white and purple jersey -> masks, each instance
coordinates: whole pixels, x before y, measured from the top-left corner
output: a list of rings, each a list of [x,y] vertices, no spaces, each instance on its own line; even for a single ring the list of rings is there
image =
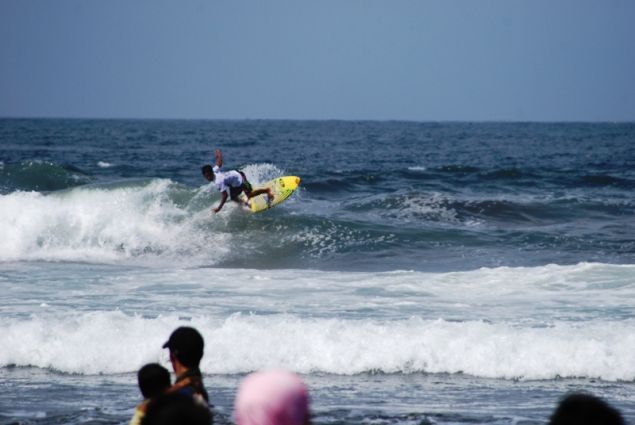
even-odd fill
[[[222,172],[220,168],[216,164],[213,168],[214,174],[214,184],[217,189],[221,192],[227,192],[228,195],[231,195],[230,190],[232,188],[236,188],[240,187],[243,183],[243,177],[239,172],[235,170],[231,170],[226,172]]]

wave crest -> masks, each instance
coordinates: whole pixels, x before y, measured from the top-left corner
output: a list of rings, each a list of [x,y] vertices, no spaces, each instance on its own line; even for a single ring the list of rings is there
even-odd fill
[[[5,349],[0,354],[0,365],[34,366],[72,373],[91,374],[133,372],[146,362],[159,361],[167,364],[167,357],[161,347],[166,337],[176,326],[184,324],[194,326],[202,332],[208,348],[200,366],[205,373],[224,374],[242,373],[269,367],[283,367],[303,373],[327,373],[349,375],[370,372],[397,373],[458,373],[489,378],[518,379],[553,379],[559,377],[576,377],[599,378],[611,381],[635,379],[635,367],[631,360],[635,337],[631,331],[635,322],[556,323],[545,327],[526,327],[502,323],[497,324],[480,321],[452,322],[441,320],[426,320],[415,317],[406,320],[384,321],[303,318],[286,314],[269,316],[235,314],[223,320],[200,316],[185,322],[176,316],[143,317],[115,311],[56,317],[34,316],[25,320],[6,320],[0,326],[0,343]]]
[[[197,195],[165,179],[158,179],[147,182],[125,182],[101,186],[86,186],[45,195],[37,192],[15,192],[0,197],[0,231],[4,236],[0,242],[0,260],[41,260],[112,261],[141,256],[152,256],[177,253],[185,247],[196,247],[206,242],[195,229],[201,225],[198,216],[188,211],[190,202],[196,203]],[[202,236],[212,236],[209,232]]]

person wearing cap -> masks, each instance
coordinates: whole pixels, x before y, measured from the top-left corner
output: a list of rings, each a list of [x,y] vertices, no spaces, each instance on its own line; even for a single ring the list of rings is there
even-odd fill
[[[237,425],[310,425],[309,398],[308,389],[299,376],[293,372],[278,369],[255,372],[249,375],[240,383],[234,406],[234,414]]]
[[[175,384],[167,391],[171,393],[176,392],[189,396],[202,405],[209,406],[209,401],[208,394],[204,387],[202,379],[202,375],[199,369],[199,363],[202,358],[204,349],[204,342],[200,333],[195,329],[191,327],[179,327],[171,334],[169,339],[162,347],[170,349],[170,360],[176,376]]]

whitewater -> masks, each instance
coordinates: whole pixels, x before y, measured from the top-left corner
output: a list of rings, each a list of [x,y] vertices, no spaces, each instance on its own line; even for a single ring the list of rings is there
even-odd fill
[[[587,377],[614,381],[635,379],[635,367],[630,359],[635,342],[628,308],[635,293],[635,286],[630,279],[634,266],[581,265],[568,267],[548,266],[531,270],[513,269],[484,269],[472,272],[435,274],[402,271],[376,274],[323,272],[232,270],[133,270],[104,276],[94,275],[89,282],[69,282],[69,267],[49,266],[46,272],[28,269],[29,276],[39,271],[46,287],[19,287],[4,295],[5,315],[0,343],[13,349],[0,353],[0,365],[33,366],[68,373],[92,374],[133,372],[145,362],[161,360],[161,344],[175,323],[187,322],[200,329],[211,348],[202,364],[208,373],[230,374],[283,365],[303,373],[318,372],[349,375],[366,372],[401,373],[463,373],[480,377],[510,379],[554,379],[558,377]],[[23,271],[19,267],[2,275],[5,282],[16,280]],[[87,265],[75,266],[72,274],[86,275]],[[563,301],[556,296],[566,291],[576,295]],[[597,296],[602,296],[602,305],[596,305]],[[100,343],[92,343],[98,334]]]

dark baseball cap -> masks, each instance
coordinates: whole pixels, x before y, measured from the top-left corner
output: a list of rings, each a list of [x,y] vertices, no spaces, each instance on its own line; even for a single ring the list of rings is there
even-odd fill
[[[171,333],[169,340],[163,345],[163,348],[169,348],[172,354],[182,363],[187,367],[197,367],[203,355],[204,347],[204,340],[200,333],[195,329],[191,327],[180,327]]]

